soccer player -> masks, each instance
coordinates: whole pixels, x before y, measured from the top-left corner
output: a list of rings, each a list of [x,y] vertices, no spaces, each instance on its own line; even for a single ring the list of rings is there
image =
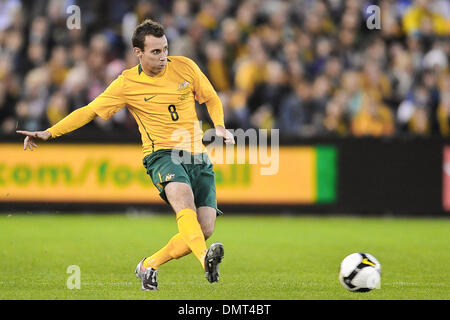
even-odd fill
[[[137,122],[141,136],[144,156],[143,163],[154,184],[160,192],[160,196],[170,205],[175,213],[179,232],[170,239],[168,244],[152,255],[141,260],[135,270],[136,276],[142,281],[142,290],[157,290],[158,286],[156,278],[160,266],[171,260],[180,258],[192,252],[200,262],[209,282],[216,282],[219,278],[219,265],[224,255],[223,243],[215,242],[207,249],[206,240],[213,232],[217,215],[222,214],[217,207],[214,174],[212,166],[202,142],[203,135],[195,110],[195,100],[201,104],[205,103],[215,127],[216,136],[223,138],[226,144],[234,144],[234,137],[224,126],[224,120],[222,104],[211,83],[192,60],[181,56],[168,56],[168,44],[163,27],[149,18],[136,27],[132,39],[133,50],[139,60],[139,65],[123,71],[109,86],[106,90],[86,106],[74,111],[55,125],[44,131],[16,131],[24,136],[24,150],[37,147],[36,140],[44,140],[53,139],[77,129],[83,126],[99,115],[105,121],[122,108],[126,106]]]

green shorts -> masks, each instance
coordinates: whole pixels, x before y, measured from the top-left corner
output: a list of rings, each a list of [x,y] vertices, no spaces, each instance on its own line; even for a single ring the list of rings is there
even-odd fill
[[[194,155],[186,151],[171,149],[162,149],[154,152],[143,159],[143,163],[153,183],[160,192],[160,196],[164,201],[168,202],[164,189],[166,184],[170,182],[180,182],[187,183],[193,191],[195,204],[197,208],[203,206],[211,207],[216,209],[217,215],[223,214],[217,207],[215,181],[212,163],[206,153],[198,154]]]

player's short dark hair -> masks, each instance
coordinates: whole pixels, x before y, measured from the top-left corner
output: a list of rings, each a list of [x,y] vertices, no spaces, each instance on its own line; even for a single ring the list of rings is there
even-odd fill
[[[136,47],[144,51],[144,43],[146,35],[151,35],[158,38],[164,37],[165,33],[164,29],[162,25],[150,19],[146,19],[140,24],[135,28],[132,38],[132,43],[133,47]]]

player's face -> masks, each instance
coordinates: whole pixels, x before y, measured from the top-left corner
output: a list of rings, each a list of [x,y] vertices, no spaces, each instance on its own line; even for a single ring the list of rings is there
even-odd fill
[[[147,35],[144,42],[144,51],[138,50],[137,54],[140,60],[142,66],[145,72],[148,72],[152,76],[156,75],[163,71],[165,67],[167,62],[168,50],[168,44],[166,36],[158,38],[151,35]]]

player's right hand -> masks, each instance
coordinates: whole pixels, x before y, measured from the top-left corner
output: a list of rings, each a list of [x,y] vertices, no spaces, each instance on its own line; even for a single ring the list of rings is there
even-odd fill
[[[23,131],[19,130],[15,133],[26,135],[25,139],[24,140],[24,149],[25,151],[28,147],[32,152],[34,148],[32,147],[37,148],[36,140],[41,140],[45,141],[51,138],[51,133],[47,131],[36,131],[32,132],[30,131]]]
[[[216,135],[223,138],[226,144],[235,144],[234,136],[233,135],[230,131],[226,130],[223,126],[219,125],[218,124],[215,128]]]

